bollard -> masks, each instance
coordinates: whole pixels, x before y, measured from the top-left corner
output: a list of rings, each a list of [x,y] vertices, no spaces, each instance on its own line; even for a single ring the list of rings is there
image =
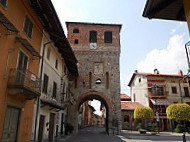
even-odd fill
[[[186,142],[186,139],[185,132],[183,132],[183,142]]]

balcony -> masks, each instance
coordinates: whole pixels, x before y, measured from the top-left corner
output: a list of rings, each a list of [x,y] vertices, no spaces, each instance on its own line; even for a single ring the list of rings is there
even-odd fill
[[[45,94],[43,93],[40,98],[41,102],[41,107],[48,106],[50,107],[50,110],[55,109],[59,110],[63,110],[65,108],[62,106],[60,92],[57,88],[56,92],[57,90],[56,95],[56,97],[51,97],[53,96],[53,92],[51,88],[52,88],[54,87],[49,87],[49,90],[47,92],[49,93]]]
[[[27,70],[24,70],[13,68],[10,70],[8,81],[8,93],[11,95],[23,94],[27,100],[30,100],[38,97],[39,95],[40,97],[41,86],[41,82],[39,78],[34,74]]]

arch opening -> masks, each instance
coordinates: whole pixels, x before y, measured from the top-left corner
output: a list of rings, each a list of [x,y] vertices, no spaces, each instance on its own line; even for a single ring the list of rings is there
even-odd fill
[[[97,125],[101,127],[105,127],[105,131],[108,133],[109,114],[109,107],[107,103],[101,96],[95,94],[91,94],[87,96],[86,96],[80,100],[80,101],[77,107],[78,112],[79,116],[78,123],[78,128],[81,129],[90,126],[97,126]],[[98,100],[100,104],[101,116],[99,113],[98,117],[96,113],[94,113],[96,109],[93,107],[92,102],[96,100],[97,102]]]

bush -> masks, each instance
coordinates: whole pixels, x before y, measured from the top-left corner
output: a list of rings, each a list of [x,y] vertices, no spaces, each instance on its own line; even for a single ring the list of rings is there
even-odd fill
[[[167,115],[167,118],[170,119],[174,120],[178,122],[183,121],[189,121],[190,119],[190,106],[187,104],[171,104],[171,105],[167,107],[166,111]]]
[[[154,113],[152,109],[150,107],[146,107],[140,106],[141,107],[137,107],[134,112],[134,118],[140,120],[138,119],[143,120],[148,120],[152,121],[154,117]]]
[[[175,129],[176,132],[178,133],[182,133],[187,131],[185,127],[183,126],[185,125],[177,124],[176,128]]]

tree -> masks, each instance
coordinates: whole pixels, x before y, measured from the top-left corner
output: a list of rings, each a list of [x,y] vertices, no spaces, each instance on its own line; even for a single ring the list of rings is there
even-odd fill
[[[169,119],[174,120],[178,122],[185,121],[190,121],[190,106],[187,104],[171,104],[171,105],[167,107],[166,112],[168,120]]]
[[[152,109],[149,107],[140,106],[136,108],[134,112],[134,118],[137,120],[147,120],[152,121],[154,117],[154,113]]]

